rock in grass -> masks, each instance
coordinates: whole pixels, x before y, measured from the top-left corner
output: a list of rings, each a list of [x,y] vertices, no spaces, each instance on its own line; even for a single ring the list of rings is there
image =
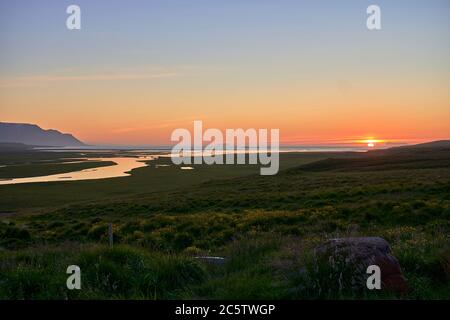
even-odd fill
[[[408,289],[406,281],[402,273],[398,260],[391,254],[391,250],[387,241],[380,237],[350,237],[348,238],[338,238],[330,240],[316,248],[316,255],[327,258],[329,265],[335,269],[341,269],[335,274],[339,274],[339,281],[347,280],[351,285],[352,289],[366,289],[366,281],[369,275],[366,272],[368,266],[373,265],[379,266],[381,273],[381,281],[383,290],[399,293],[406,293]]]
[[[219,265],[220,266],[224,265],[226,260],[222,257],[208,256],[197,256],[193,258],[203,262],[215,265]]]

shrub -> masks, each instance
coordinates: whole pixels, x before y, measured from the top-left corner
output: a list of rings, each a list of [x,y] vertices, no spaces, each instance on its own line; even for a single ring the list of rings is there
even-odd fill
[[[108,225],[106,224],[99,224],[92,226],[89,230],[87,235],[90,239],[99,240],[107,236],[108,232]]]

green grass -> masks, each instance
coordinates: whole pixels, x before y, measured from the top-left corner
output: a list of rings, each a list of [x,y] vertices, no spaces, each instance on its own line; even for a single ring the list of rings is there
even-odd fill
[[[100,246],[79,247],[67,245],[56,248],[42,248],[38,250],[25,250],[14,254],[8,253],[0,253],[2,277],[0,279],[0,299],[81,299],[104,298],[115,299],[126,298],[167,299],[180,297],[187,286],[195,283],[204,277],[204,270],[197,262],[183,256],[172,254],[162,254],[125,246],[119,246],[112,249]],[[77,265],[81,268],[82,290],[69,291],[66,287],[66,270],[69,265]]]
[[[282,163],[283,172],[271,177],[258,175],[258,168],[247,166],[196,166],[194,170],[183,171],[173,166],[154,168],[154,164],[168,163],[163,157],[149,167],[134,170],[131,177],[91,181],[47,183],[0,187],[0,212],[15,211],[20,213],[3,217],[0,225],[0,298],[50,299],[59,298],[107,298],[170,299],[174,298],[225,299],[348,299],[362,298],[450,299],[450,168],[438,157],[431,166],[422,169],[423,161],[405,169],[396,161],[370,160],[378,169],[372,170],[340,161],[333,167],[327,162],[311,167],[305,164],[322,159],[315,155],[286,154]],[[390,243],[394,254],[399,260],[410,289],[406,296],[352,290],[337,283],[327,265],[311,256],[313,249],[327,239],[341,236],[382,236]],[[70,264],[79,264],[85,276],[81,292],[71,292],[65,289],[65,269]],[[191,256],[204,254],[227,257],[225,266],[212,266],[201,263]],[[108,249],[107,225],[113,223],[115,248]]]
[[[171,158],[161,158],[149,162],[149,167],[142,167],[131,171],[132,176],[108,179],[62,182],[37,183],[14,185],[0,185],[0,213],[5,212],[39,212],[76,203],[105,202],[115,201],[119,198],[136,197],[156,192],[181,189],[207,182],[255,174],[259,174],[259,166],[253,165],[234,165],[230,166],[220,165],[192,165],[196,170],[182,170],[177,166],[171,165]],[[313,154],[308,155],[292,154],[281,155],[281,169],[288,168],[322,159],[327,155]],[[80,155],[51,152],[51,155],[39,153],[36,158],[55,161],[61,157],[75,157]],[[30,162],[33,155],[27,154],[22,161],[19,155],[14,154],[8,157],[3,155],[4,163],[17,163]],[[107,153],[92,155],[92,157],[102,156],[127,155],[125,154]],[[61,169],[69,164],[60,164],[57,168],[54,164],[52,170]],[[170,165],[172,166],[154,168],[157,164]],[[32,172],[30,168],[27,172],[37,176],[39,171]],[[7,175],[12,176],[19,174],[10,171]],[[29,167],[36,168],[35,163]],[[2,158],[2,153],[0,153],[0,161]]]

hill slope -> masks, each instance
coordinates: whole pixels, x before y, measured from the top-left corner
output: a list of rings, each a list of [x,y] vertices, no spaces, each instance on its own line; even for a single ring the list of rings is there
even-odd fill
[[[35,146],[82,146],[85,144],[70,134],[65,134],[53,129],[45,130],[34,124],[10,123],[0,122],[0,143],[20,143]]]
[[[6,143],[0,142],[0,152],[22,151],[25,151],[30,149],[31,147],[21,143]]]
[[[419,168],[423,169],[428,168],[450,168],[450,140],[444,140],[408,146],[397,147],[386,149],[369,151],[364,153],[356,154],[351,158],[340,159],[336,158],[331,158],[300,166],[295,170],[314,171],[369,171],[390,170]]]

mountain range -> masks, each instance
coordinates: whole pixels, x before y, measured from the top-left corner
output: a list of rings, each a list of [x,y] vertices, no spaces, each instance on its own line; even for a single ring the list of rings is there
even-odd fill
[[[70,134],[51,129],[46,130],[34,124],[20,123],[12,123],[0,122],[0,143],[19,143],[32,146],[49,146],[53,147],[76,146],[84,146],[85,144]]]

